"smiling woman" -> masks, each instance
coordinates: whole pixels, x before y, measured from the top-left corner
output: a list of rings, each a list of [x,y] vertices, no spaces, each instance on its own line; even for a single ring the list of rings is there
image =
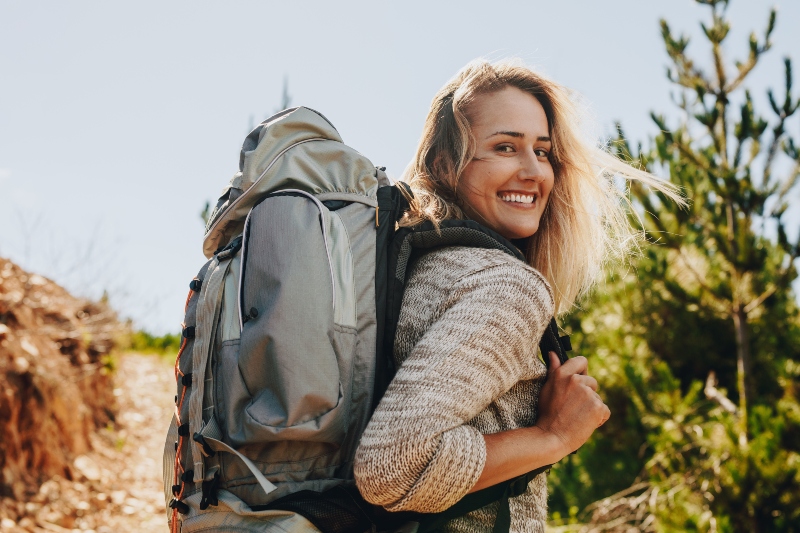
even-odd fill
[[[637,234],[628,224],[621,191],[611,182],[615,174],[642,181],[680,201],[669,186],[583,141],[568,90],[520,65],[477,61],[468,65],[434,97],[417,153],[404,178],[413,191],[410,211],[399,224],[410,227],[426,220],[438,224],[447,219],[471,219],[493,230],[525,255],[526,263],[497,250],[458,246],[438,248],[417,259],[408,277],[394,343],[394,357],[399,369],[361,439],[354,466],[357,485],[367,500],[390,511],[444,512],[469,493],[491,487],[553,463],[580,447],[611,414],[597,392],[597,381],[588,375],[586,358],[576,357],[561,364],[554,353],[544,354],[545,362],[538,358],[537,345],[554,312],[565,312],[590,285],[605,258],[621,255]],[[476,532],[498,531],[506,527],[515,532],[544,532],[546,517],[547,485],[545,475],[537,475],[507,504],[497,501],[449,521],[445,531]]]
[[[497,92],[479,95],[470,107],[470,120],[475,141],[475,155],[464,169],[459,185],[460,195],[463,199],[465,213],[509,239],[523,239],[535,234],[553,187],[554,174],[550,158],[552,146],[549,134],[548,119],[542,106],[536,98],[514,87],[508,87]]]

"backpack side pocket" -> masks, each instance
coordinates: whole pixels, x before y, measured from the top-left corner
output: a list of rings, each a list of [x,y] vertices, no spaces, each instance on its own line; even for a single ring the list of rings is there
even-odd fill
[[[356,332],[334,324],[336,280],[339,275],[331,258],[330,213],[310,195],[275,195],[267,198],[251,210],[245,230],[239,300],[242,325],[238,367],[244,393],[233,406],[234,420],[228,420],[228,434],[233,446],[257,442],[296,441],[340,443],[346,430],[349,401],[344,401],[340,376],[351,361]]]

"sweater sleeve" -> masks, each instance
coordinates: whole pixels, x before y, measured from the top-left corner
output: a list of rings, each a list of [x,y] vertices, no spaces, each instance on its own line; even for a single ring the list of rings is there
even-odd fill
[[[411,351],[394,378],[365,430],[355,457],[355,476],[357,485],[365,499],[390,511],[441,512],[460,500],[474,485],[481,475],[486,459],[485,442],[479,430],[466,424],[519,381],[530,378],[539,340],[553,312],[553,300],[550,288],[537,271],[504,262],[470,274],[456,282],[442,306],[441,314]]]

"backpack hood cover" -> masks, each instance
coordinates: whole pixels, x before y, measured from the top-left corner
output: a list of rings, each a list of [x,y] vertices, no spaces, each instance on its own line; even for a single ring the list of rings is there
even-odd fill
[[[270,192],[285,189],[297,189],[316,195],[321,201],[339,199],[377,206],[376,195],[379,183],[375,167],[368,159],[344,144],[338,132],[324,116],[310,108],[298,107],[280,112],[258,125],[245,139],[240,156],[239,170],[224,189],[206,227],[202,251],[208,258],[242,231],[249,211]]]

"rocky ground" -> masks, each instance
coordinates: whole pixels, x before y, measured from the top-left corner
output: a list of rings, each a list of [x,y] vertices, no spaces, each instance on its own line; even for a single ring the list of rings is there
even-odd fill
[[[162,484],[162,454],[165,435],[172,413],[170,409],[174,393],[172,366],[168,360],[152,355],[127,354],[121,357],[115,376],[114,394],[119,409],[116,423],[92,436],[92,451],[77,457],[72,464],[76,479],[69,481],[57,475],[41,485],[38,494],[24,502],[7,499],[0,500],[0,532],[78,532],[89,533],[168,532]]]

